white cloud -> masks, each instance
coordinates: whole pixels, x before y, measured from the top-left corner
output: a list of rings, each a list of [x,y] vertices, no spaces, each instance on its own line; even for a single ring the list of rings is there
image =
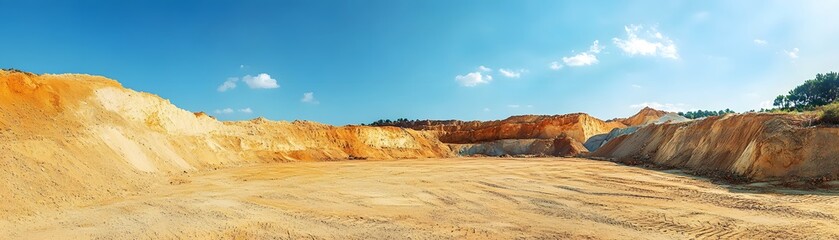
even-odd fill
[[[565,66],[556,61],[554,61],[550,63],[549,68],[553,70],[559,70],[563,68]]]
[[[663,104],[656,102],[645,102],[643,103],[635,104],[628,106],[631,108],[636,109],[640,109],[645,107],[649,107],[654,109],[666,111],[671,112],[681,112],[685,111],[685,106],[687,105],[680,103],[675,104],[667,103]]]
[[[217,90],[219,92],[224,92],[228,90],[233,89],[236,87],[236,83],[238,80],[238,78],[232,77],[230,78],[229,78],[218,87]]]
[[[600,46],[598,40],[595,40],[591,46],[590,45],[589,51],[580,53],[571,57],[563,57],[562,60],[565,65],[573,67],[586,66],[596,64],[599,62],[597,58],[596,54],[600,53],[604,47]],[[556,70],[561,69],[563,65],[562,65],[557,62],[552,62],[550,68]]]
[[[792,59],[796,59],[799,58],[799,50],[798,48],[794,48],[790,51],[784,50],[784,52],[788,57]]]
[[[235,111],[231,108],[226,108],[222,109],[216,109],[214,112],[217,114],[230,114],[234,112]]]
[[[316,100],[313,92],[307,92],[303,94],[303,96],[300,101],[304,103],[317,104],[319,104],[319,101]]]
[[[761,39],[754,39],[753,41],[756,45],[763,46],[768,44],[768,41]]]
[[[526,105],[527,108],[532,108],[535,106],[531,105]]]
[[[584,52],[571,57],[563,57],[562,59],[565,64],[572,67],[583,66],[585,66],[595,64],[599,62],[594,54],[591,54],[587,52]]]
[[[494,70],[490,68],[482,65],[477,67],[477,71],[468,73],[464,75],[457,75],[455,78],[456,81],[463,86],[468,87],[474,87],[478,85],[490,83],[493,79],[493,76],[488,73]],[[508,78],[520,78],[522,73],[526,73],[529,71],[526,69],[522,69],[516,70],[504,69],[502,68],[498,70],[501,75]]]
[[[509,104],[511,105],[507,105],[507,107],[512,108],[520,108],[521,106],[517,104]]]
[[[617,38],[613,38],[613,42],[627,54],[631,55],[652,56],[658,56],[666,58],[675,59],[679,59],[677,48],[673,41],[659,32],[654,28],[644,31],[644,27],[641,25],[630,25],[624,27],[627,35],[626,39]],[[643,33],[643,36],[639,36],[639,33]]]
[[[249,114],[253,113],[253,110],[251,108],[247,107],[248,108],[244,108],[235,110],[232,108],[217,109],[213,111],[214,113],[219,114],[232,114],[236,112],[245,113],[245,114]]]
[[[240,69],[244,69],[245,67],[245,65],[240,65],[239,67]]]
[[[480,72],[474,72],[464,75],[457,75],[454,79],[458,82],[463,86],[469,87],[473,87],[481,84],[485,84],[489,83],[492,79],[492,75],[484,75]]]
[[[240,79],[247,84],[250,88],[255,89],[265,89],[278,88],[280,87],[275,79],[271,78],[271,76],[265,73],[261,73],[256,76],[246,75]],[[232,77],[229,78],[218,87],[216,91],[223,92],[236,88],[239,78]],[[240,65],[240,67],[244,67],[244,65]]]
[[[488,108],[483,108],[484,113],[485,112],[487,112],[492,111]]]
[[[527,70],[523,69],[518,70],[500,69],[499,68],[499,73],[500,73],[504,76],[510,78],[518,78],[520,77],[522,73],[527,72]]]
[[[635,84],[630,85],[634,88],[638,89],[642,88],[642,86]]]
[[[278,88],[280,87],[275,79],[271,78],[271,76],[265,73],[261,73],[256,76],[245,75],[241,80],[246,83],[250,88],[255,89],[267,89]]]

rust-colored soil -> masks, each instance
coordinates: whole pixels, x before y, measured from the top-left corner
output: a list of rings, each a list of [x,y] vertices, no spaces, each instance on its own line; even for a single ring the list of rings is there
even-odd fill
[[[414,122],[401,127],[438,132],[440,141],[447,143],[463,144],[468,143],[477,143],[509,139],[551,139],[561,136],[573,137],[576,141],[583,142],[591,136],[608,132],[615,128],[623,128],[627,126],[617,121],[606,122],[584,113],[573,113],[561,115],[531,115],[513,116],[503,120],[489,121],[461,121],[457,120],[423,121]]]

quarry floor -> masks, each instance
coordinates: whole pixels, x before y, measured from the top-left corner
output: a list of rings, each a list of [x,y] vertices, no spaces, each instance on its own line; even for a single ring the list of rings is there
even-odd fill
[[[0,220],[0,235],[5,239],[144,239],[148,238],[211,239],[460,239],[532,238],[561,239],[684,239],[696,238],[799,239],[839,239],[839,193],[820,191],[757,192],[719,184],[673,171],[657,171],[594,160],[565,158],[512,159],[490,158],[441,159],[278,163],[173,175],[159,182],[150,182],[148,191],[123,199],[114,199],[68,209],[45,211],[25,218]]]

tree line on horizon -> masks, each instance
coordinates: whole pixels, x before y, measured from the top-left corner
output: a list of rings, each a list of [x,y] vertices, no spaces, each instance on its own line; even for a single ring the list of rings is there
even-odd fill
[[[796,112],[813,111],[817,114],[818,121],[822,123],[833,124],[839,124],[839,72],[831,72],[823,74],[817,74],[815,78],[807,80],[802,84],[789,91],[787,95],[780,95],[775,98],[773,105],[778,107],[772,111],[788,112],[792,111]]]
[[[691,119],[696,119],[705,117],[716,116],[721,116],[730,113],[735,113],[737,112],[731,110],[727,108],[728,109],[715,111],[705,110],[701,110],[682,112],[678,112],[677,114],[686,118]]]
[[[789,91],[787,95],[780,95],[775,98],[773,105],[777,108],[769,109],[751,110],[747,112],[785,112],[794,111],[798,112],[818,110],[821,114],[820,118],[822,122],[839,124],[839,73],[830,71],[832,72],[816,74],[816,78],[807,80],[802,84]],[[712,110],[699,110],[683,112],[678,112],[677,114],[686,118],[693,119],[714,116],[721,116],[727,114],[737,112],[728,109],[714,111]],[[411,120],[404,118],[400,118],[395,120],[385,119],[381,119],[369,124],[362,123],[361,125],[374,126],[410,126],[421,120]]]
[[[381,119],[373,122],[369,124],[365,124],[363,123],[360,125],[365,126],[409,126],[414,124],[412,123],[422,121],[418,119],[414,120],[410,120],[406,118],[399,118],[395,120],[385,119]]]
[[[817,74],[814,79],[806,80],[804,84],[800,85],[789,91],[787,95],[780,95],[775,98],[773,105],[784,110],[792,110],[799,111],[812,110],[817,107],[827,105],[836,102],[839,98],[839,74],[835,72],[830,72],[825,74]]]

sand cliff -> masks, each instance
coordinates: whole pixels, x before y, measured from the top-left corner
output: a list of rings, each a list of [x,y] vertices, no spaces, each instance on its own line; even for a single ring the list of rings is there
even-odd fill
[[[687,120],[675,114],[649,108],[645,108],[629,118],[621,118],[604,121],[584,113],[577,113],[561,115],[532,115],[514,116],[503,120],[489,121],[431,120],[420,121],[396,122],[397,126],[419,130],[431,131],[437,133],[441,141],[450,145],[454,151],[461,155],[484,155],[491,156],[514,155],[543,155],[566,156],[587,152],[591,149],[595,149],[606,142],[610,132],[638,128],[629,126],[637,126],[674,120],[679,121]],[[588,141],[591,148],[583,147],[583,143]],[[591,141],[594,136],[596,141]]]
[[[194,171],[246,164],[283,161],[325,160],[357,158],[377,159],[447,157],[452,155],[450,149],[430,133],[392,127],[381,128],[352,126],[338,127],[304,121],[282,122],[255,119],[250,121],[222,122],[204,114],[196,114],[176,107],[166,100],[154,95],[123,88],[118,82],[103,77],[77,74],[39,75],[16,71],[0,71],[0,175],[0,201],[7,203],[0,206],[0,212],[28,212],[36,206],[62,206],[100,200],[143,191],[145,182],[150,178],[175,172]]]
[[[533,115],[513,116],[503,120],[487,121],[460,121],[456,120],[434,121],[420,121],[406,127],[419,130],[429,130],[439,132],[441,141],[445,143],[475,143],[506,139],[552,139],[564,135],[583,143],[589,136],[609,132],[612,128],[627,127],[620,122],[606,122],[584,113],[574,113],[572,114],[545,116],[547,115]]]
[[[781,178],[834,179],[839,175],[839,150],[835,147],[839,139],[839,127],[810,126],[810,119],[799,115],[775,114],[756,114],[752,113],[708,118],[689,122],[653,125],[646,126],[631,134],[618,137],[607,143],[595,152],[591,156],[610,158],[621,162],[648,163],[694,170],[700,172],[728,174],[758,181]]]
[[[585,151],[580,143],[593,136],[626,127],[625,123],[648,123],[667,114],[645,109],[629,119],[603,121],[583,113],[549,116],[515,116],[504,120],[483,122],[443,121],[420,121],[409,127],[423,131],[395,127],[333,126],[304,121],[286,122],[258,118],[250,121],[221,122],[205,114],[186,111],[157,96],[124,88],[118,82],[102,77],[78,74],[40,75],[14,71],[0,71],[0,202],[0,214],[17,216],[35,213],[39,209],[72,205],[76,206],[142,193],[148,182],[171,174],[270,162],[355,159],[432,158],[455,156],[450,146],[460,154],[509,155],[519,154],[572,155]],[[709,172],[725,173],[754,180],[781,178],[835,179],[839,173],[839,154],[835,145],[839,140],[839,128],[809,126],[807,119],[794,115],[744,114],[710,118],[690,122],[649,124],[628,135],[616,136],[591,155],[627,162],[643,162]]]

